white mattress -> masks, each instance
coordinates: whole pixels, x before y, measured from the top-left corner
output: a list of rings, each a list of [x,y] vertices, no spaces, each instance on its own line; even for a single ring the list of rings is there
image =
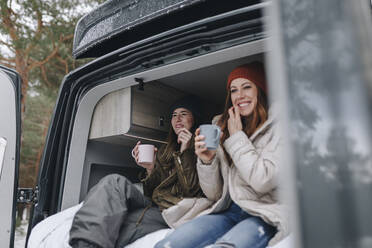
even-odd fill
[[[69,237],[69,231],[72,224],[72,221],[75,214],[80,208],[82,204],[79,204],[47,218],[36,225],[33,229],[30,236],[28,243],[28,248],[72,248],[68,243]],[[124,248],[140,248],[147,247],[151,248],[155,244],[162,239],[169,233],[173,230],[171,229],[163,229],[147,235],[128,245]],[[289,236],[276,245],[269,248],[294,248],[293,238]]]

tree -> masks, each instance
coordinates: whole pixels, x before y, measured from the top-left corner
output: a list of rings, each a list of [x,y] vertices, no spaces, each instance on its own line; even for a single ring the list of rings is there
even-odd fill
[[[0,2],[1,12],[1,24],[0,29],[1,35],[0,40],[0,44],[3,48],[0,57],[0,63],[8,67],[15,69],[21,76],[23,82],[22,87],[22,108],[24,113],[25,103],[30,82],[37,83],[42,87],[58,88],[61,77],[80,64],[86,61],[76,63],[71,56],[71,50],[74,28],[77,21],[84,13],[102,0],[69,1],[59,0],[31,0],[27,1],[19,0],[4,0]]]
[[[81,16],[103,1],[103,0],[14,0],[0,0],[1,21],[0,30],[0,64],[16,70],[20,74],[22,81],[22,127],[20,177],[20,187],[33,187],[35,184],[37,171],[50,118],[59,86],[64,75],[65,75],[88,60],[75,61],[71,54],[74,30],[76,24]]]

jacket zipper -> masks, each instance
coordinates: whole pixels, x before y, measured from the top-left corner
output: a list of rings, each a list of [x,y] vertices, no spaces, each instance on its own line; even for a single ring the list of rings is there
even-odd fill
[[[178,154],[177,156],[177,160],[180,166],[180,169],[182,173],[183,178],[186,184],[187,187],[187,182],[183,169],[181,160]]]

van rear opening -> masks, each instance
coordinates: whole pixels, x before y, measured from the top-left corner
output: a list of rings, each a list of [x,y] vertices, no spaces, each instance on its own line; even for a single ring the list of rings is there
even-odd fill
[[[84,137],[82,132],[74,133],[71,146],[81,151],[74,156],[70,156],[69,164],[75,164],[67,167],[64,192],[63,196],[62,209],[74,205],[83,200],[90,188],[102,177],[111,173],[118,173],[129,178],[134,182],[138,182],[137,176],[142,169],[138,167],[130,154],[136,142],[140,140],[144,143],[150,143],[160,147],[164,142],[169,129],[170,117],[168,112],[170,104],[176,100],[186,95],[194,95],[201,99],[202,123],[210,123],[213,117],[222,112],[226,95],[226,82],[228,74],[234,67],[253,61],[264,61],[264,40],[230,48],[225,50],[187,60],[168,66],[160,67],[154,70],[116,80],[99,87],[91,89],[86,97],[87,101],[90,94],[95,95],[95,99],[85,105],[84,99],[80,104],[80,108],[89,108],[91,113],[88,119],[85,110],[83,116],[77,115],[75,125],[84,125]],[[145,82],[140,86],[137,79],[141,79]],[[76,194],[76,189],[79,189],[79,195]],[[74,140],[79,141],[75,145]],[[98,99],[97,94],[102,96]],[[86,142],[82,142],[83,137]],[[80,175],[78,179],[75,175]]]

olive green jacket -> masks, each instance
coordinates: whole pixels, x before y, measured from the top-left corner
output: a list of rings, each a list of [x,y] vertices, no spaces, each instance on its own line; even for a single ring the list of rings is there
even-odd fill
[[[156,160],[155,167],[150,175],[142,175],[142,181],[145,195],[152,199],[153,202],[162,210],[177,204],[180,201],[185,198],[202,197],[204,196],[200,187],[196,167],[196,156],[193,147],[191,147],[182,152],[174,152],[172,160],[168,162],[162,161],[158,158]]]

